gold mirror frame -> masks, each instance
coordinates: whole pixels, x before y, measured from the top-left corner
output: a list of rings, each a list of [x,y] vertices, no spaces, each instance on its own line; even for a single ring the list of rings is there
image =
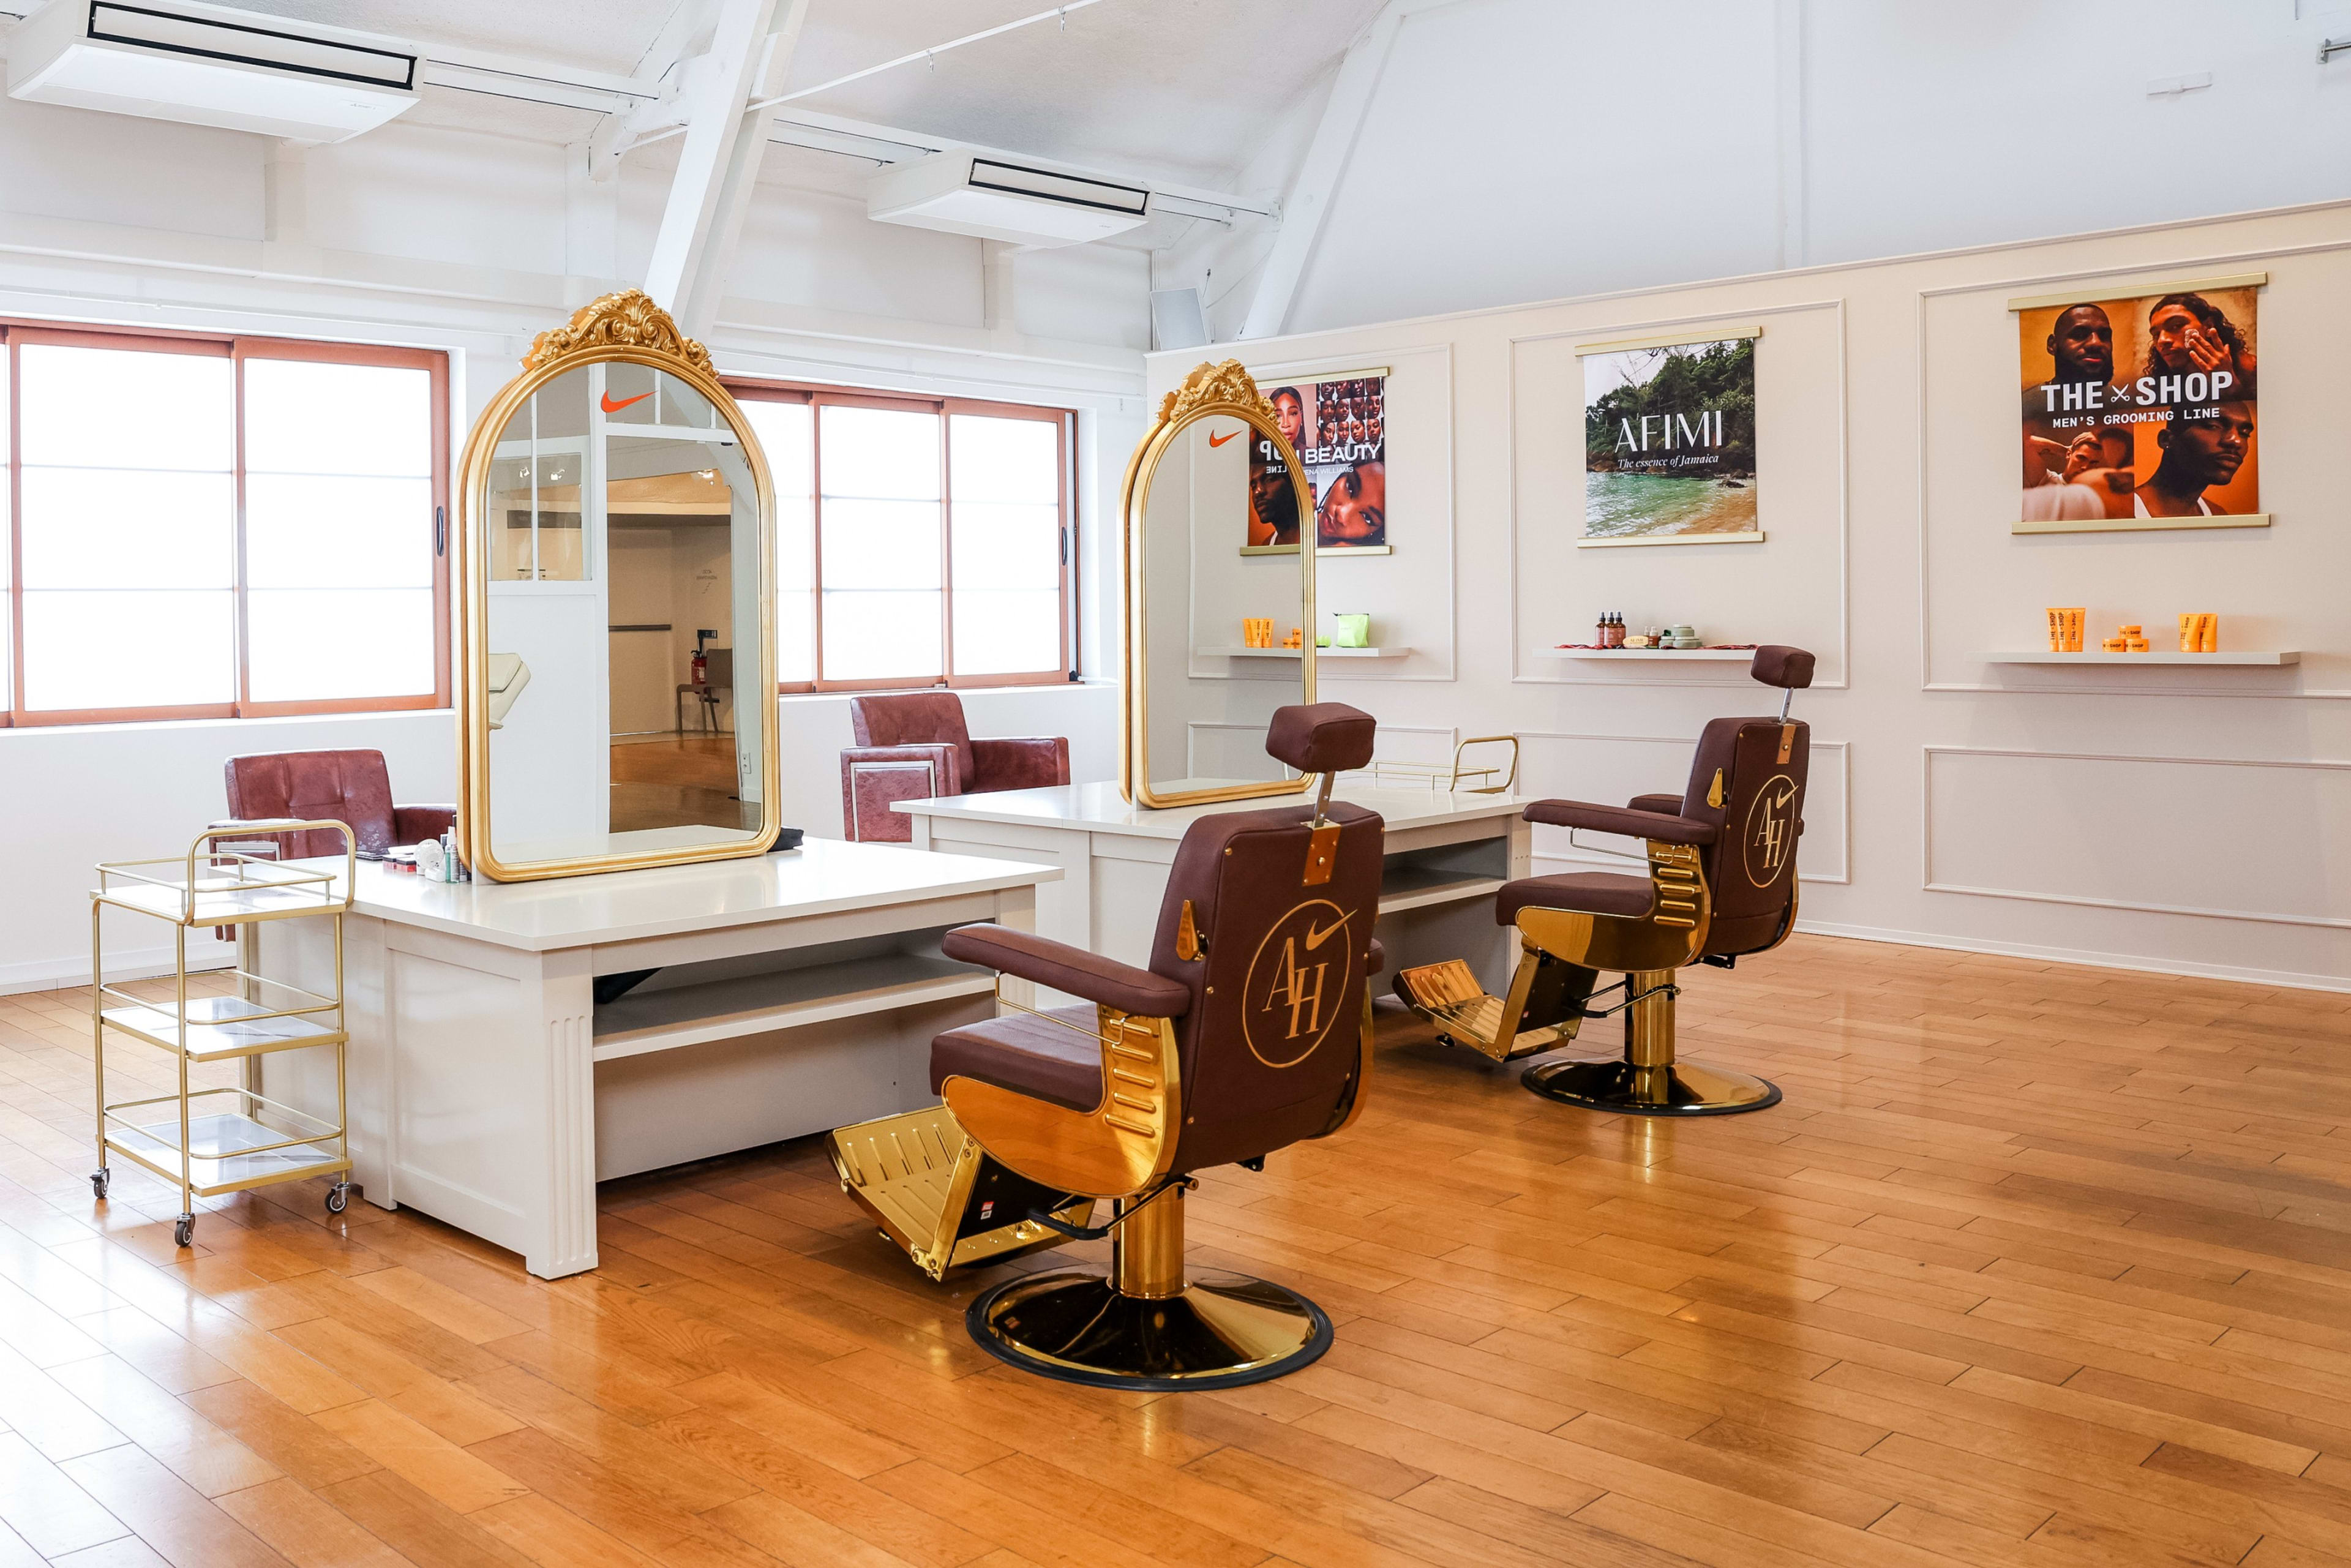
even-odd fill
[[[519,882],[765,854],[780,833],[780,761],[773,698],[778,687],[774,597],[775,500],[770,473],[755,434],[716,375],[706,348],[684,335],[668,314],[640,290],[626,289],[601,297],[579,309],[564,326],[539,333],[522,361],[523,371],[494,397],[472,426],[462,457],[455,568],[463,618],[455,686],[460,789],[455,831],[460,852],[476,874],[496,882]],[[705,396],[726,417],[747,460],[756,483],[759,563],[757,699],[768,703],[761,727],[761,823],[753,839],[682,849],[660,849],[507,864],[498,862],[492,847],[486,672],[490,531],[486,526],[492,464],[499,435],[517,411],[542,386],[567,372],[600,361],[629,362],[667,372]]]
[[[1211,417],[1231,417],[1272,441],[1287,464],[1301,521],[1301,703],[1312,704],[1316,694],[1314,506],[1299,455],[1279,429],[1273,408],[1240,361],[1197,365],[1163,402],[1156,420],[1130,459],[1121,488],[1123,635],[1120,664],[1124,699],[1121,706],[1120,785],[1123,799],[1153,810],[1306,792],[1314,778],[1161,794],[1152,789],[1148,754],[1148,690],[1140,674],[1147,661],[1145,616],[1140,581],[1144,556],[1141,542],[1151,484],[1162,459],[1184,430]]]

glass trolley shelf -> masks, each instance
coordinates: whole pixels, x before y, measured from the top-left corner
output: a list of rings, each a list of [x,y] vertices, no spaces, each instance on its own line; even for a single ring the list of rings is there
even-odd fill
[[[340,1131],[275,1103],[264,1102],[287,1123],[300,1124],[292,1132],[269,1126],[241,1113],[216,1112],[190,1116],[188,1143],[188,1182],[195,1196],[211,1197],[299,1176],[313,1176],[348,1170],[350,1162],[336,1148]],[[144,1124],[114,1113],[132,1106],[110,1107],[105,1142],[109,1151],[123,1155],[175,1186],[181,1178],[178,1114],[156,1114],[157,1105],[137,1106],[156,1118]],[[236,1094],[242,1092],[232,1089],[209,1092]]]
[[[349,1039],[344,1030],[295,1013],[274,1010],[236,996],[189,998],[186,1009],[185,1051],[192,1062],[210,1061],[289,1049],[339,1043]],[[104,1009],[100,1016],[106,1024],[169,1051],[183,1049],[179,1025],[170,1003],[135,1003]]]

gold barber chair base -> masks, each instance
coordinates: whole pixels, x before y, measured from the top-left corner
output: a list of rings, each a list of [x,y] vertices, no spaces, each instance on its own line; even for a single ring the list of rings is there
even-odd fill
[[[1207,1274],[1190,1280],[1174,1296],[1150,1297],[1122,1293],[1108,1276],[1086,1271],[1031,1275],[997,1287],[972,1302],[966,1322],[973,1340],[1001,1360],[1033,1373],[1081,1385],[1147,1392],[1205,1390],[1245,1385],[1282,1376],[1320,1358],[1332,1343],[1332,1326],[1327,1315],[1311,1301],[1277,1284],[1244,1276]]]
[[[1691,1063],[1667,1062],[1644,1067],[1621,1059],[1597,1061],[1566,1061],[1532,1065],[1521,1075],[1522,1085],[1534,1093],[1562,1103],[1603,1111],[1659,1116],[1697,1116],[1761,1110],[1780,1103],[1782,1092],[1769,1081],[1741,1073]]]
[[[935,1281],[955,1268],[1001,1261],[1061,1243],[1067,1239],[1028,1218],[1034,1211],[1044,1210],[1066,1224],[1083,1228],[1092,1218],[1094,1200],[1049,1189],[1014,1173],[987,1155],[943,1104],[835,1129],[825,1143],[843,1191]]]

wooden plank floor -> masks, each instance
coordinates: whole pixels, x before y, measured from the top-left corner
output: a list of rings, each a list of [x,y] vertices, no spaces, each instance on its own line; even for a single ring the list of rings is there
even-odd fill
[[[1734,974],[1693,970],[1682,1003],[1684,1051],[1772,1075],[1788,1098],[1768,1113],[1670,1125],[1569,1111],[1390,1018],[1369,1113],[1347,1136],[1277,1155],[1265,1174],[1212,1172],[1190,1207],[1195,1260],[1268,1273],[1312,1293],[1340,1325],[1326,1359],[1283,1382],[1226,1394],[1131,1397],[1024,1377],[968,1344],[960,1311],[979,1281],[933,1288],[858,1221],[808,1141],[608,1186],[599,1272],[550,1285],[447,1227],[360,1204],[329,1224],[313,1183],[209,1207],[192,1252],[171,1246],[172,1195],[126,1171],[107,1205],[89,1193],[87,1001],[73,991],[0,998],[0,1564],[564,1564],[1401,1568],[1413,1564],[2313,1564],[2351,1562],[2351,998],[1806,937]]]

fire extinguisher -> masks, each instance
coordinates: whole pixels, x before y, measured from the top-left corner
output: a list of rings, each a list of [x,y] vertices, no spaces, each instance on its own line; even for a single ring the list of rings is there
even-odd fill
[[[707,658],[701,647],[697,647],[691,659],[691,683],[698,687],[707,685]]]

